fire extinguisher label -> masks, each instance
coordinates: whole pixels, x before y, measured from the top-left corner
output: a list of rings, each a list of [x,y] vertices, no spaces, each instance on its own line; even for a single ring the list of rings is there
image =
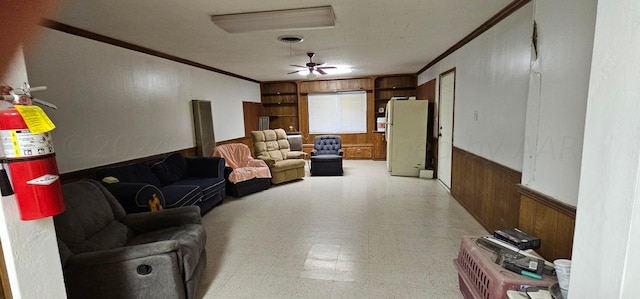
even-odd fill
[[[7,158],[27,157],[50,154],[54,153],[52,138],[49,132],[38,134],[33,134],[27,129],[23,129],[19,130],[0,130],[0,137],[4,151],[4,156]]]
[[[26,182],[27,184],[36,185],[49,185],[53,183],[57,180],[58,180],[59,176],[55,175],[47,174],[40,177],[30,180]]]
[[[38,134],[46,132],[53,130],[56,127],[46,114],[41,108],[37,106],[15,105],[15,109],[19,112],[29,129],[33,134]]]

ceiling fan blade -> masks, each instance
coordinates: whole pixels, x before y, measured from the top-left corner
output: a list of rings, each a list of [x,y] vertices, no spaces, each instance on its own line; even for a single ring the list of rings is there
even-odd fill
[[[316,54],[311,52],[306,54],[309,58],[309,62],[305,64],[307,65],[305,66],[293,64],[289,66],[300,68],[304,70],[299,70],[287,73],[291,74],[308,71],[311,76],[314,72],[316,72],[321,75],[325,75],[328,73],[323,70],[328,69],[335,69],[338,67],[332,66],[320,66],[325,64],[324,62],[318,63],[313,62],[313,58]]]

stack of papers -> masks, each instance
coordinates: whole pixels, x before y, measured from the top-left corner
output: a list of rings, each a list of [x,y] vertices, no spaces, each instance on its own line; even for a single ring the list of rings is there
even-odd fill
[[[545,290],[539,290],[531,292],[523,292],[517,291],[509,290],[508,289],[507,294],[510,299],[522,299],[526,298],[537,299],[553,299],[549,291]]]

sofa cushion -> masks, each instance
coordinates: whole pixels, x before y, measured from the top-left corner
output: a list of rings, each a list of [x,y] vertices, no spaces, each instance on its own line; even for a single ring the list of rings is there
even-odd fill
[[[342,161],[342,156],[330,154],[326,154],[324,155],[316,156],[312,156],[311,159],[312,162],[317,161],[322,163],[323,162],[329,162],[338,161]]]
[[[174,183],[175,182],[187,177],[188,172],[187,168],[187,164],[185,158],[177,152],[166,157],[165,159],[154,164],[151,168],[153,172],[159,179],[163,187]]]
[[[200,187],[196,185],[178,185],[174,184],[167,186],[163,187],[160,189],[164,195],[165,199],[165,208],[173,208],[177,207],[193,205],[197,202],[201,200],[203,195]]]
[[[100,181],[106,177],[113,177],[117,179],[121,182],[141,183],[153,185],[157,187],[162,187],[161,182],[148,165],[141,163],[132,163],[127,165],[112,167],[98,169],[96,172],[96,180]]]
[[[207,200],[215,195],[224,189],[225,185],[225,178],[187,178],[179,181],[175,182],[175,185],[197,186],[202,193],[202,200]]]
[[[305,160],[299,159],[287,159],[289,160],[284,160],[276,162],[272,168],[272,173],[291,169],[300,168],[304,169],[305,164]]]

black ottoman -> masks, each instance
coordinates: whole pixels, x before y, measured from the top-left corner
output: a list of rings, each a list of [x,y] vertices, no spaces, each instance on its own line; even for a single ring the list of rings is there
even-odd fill
[[[343,174],[342,160],[342,156],[336,155],[320,155],[318,156],[311,156],[311,175],[316,176],[331,176],[338,175],[338,176]]]

